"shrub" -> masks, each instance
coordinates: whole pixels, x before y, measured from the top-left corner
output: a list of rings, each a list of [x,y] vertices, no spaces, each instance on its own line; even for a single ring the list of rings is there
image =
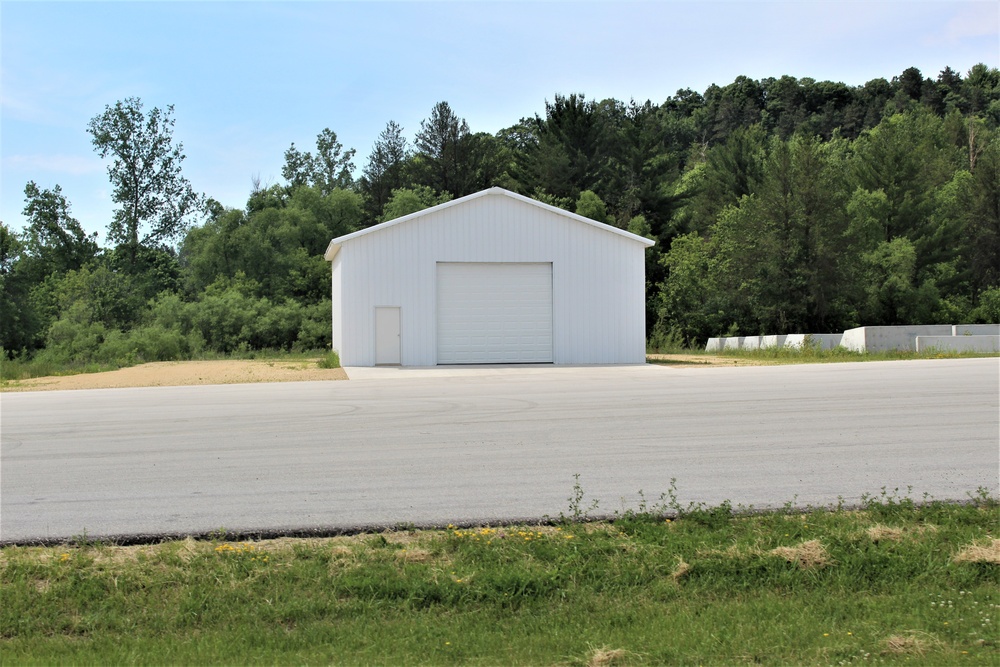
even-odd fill
[[[329,369],[336,368],[340,368],[341,366],[338,352],[336,350],[332,350],[325,355],[325,356],[321,358],[317,364],[319,368]]]
[[[316,304],[303,307],[299,329],[292,349],[299,351],[322,349],[328,347],[332,338],[331,308],[332,304],[330,298]]]
[[[100,361],[108,363],[130,363],[174,360],[190,357],[190,348],[187,340],[179,330],[165,328],[158,325],[139,327],[126,334],[116,331],[110,332],[100,351]]]

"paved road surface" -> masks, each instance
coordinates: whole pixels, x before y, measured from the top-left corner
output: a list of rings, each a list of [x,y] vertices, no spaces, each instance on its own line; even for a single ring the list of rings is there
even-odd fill
[[[742,368],[628,367],[578,368],[509,368],[460,371],[381,371],[382,378],[329,382],[44,392],[1,396],[0,539],[10,542],[39,538],[202,532],[213,530],[316,529],[370,524],[421,523],[539,517],[567,512],[576,473],[588,499],[599,498],[601,513],[635,506],[638,490],[655,499],[676,478],[681,500],[768,506],[857,501],[862,494],[912,485],[915,498],[926,492],[940,499],[962,499],[982,485],[997,493],[1000,449],[1000,361],[994,358]]]

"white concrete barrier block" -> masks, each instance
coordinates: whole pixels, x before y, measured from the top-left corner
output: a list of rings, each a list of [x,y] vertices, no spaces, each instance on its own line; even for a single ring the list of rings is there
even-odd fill
[[[741,349],[746,350],[755,350],[760,349],[761,345],[761,336],[748,336],[744,338]]]
[[[896,350],[916,350],[916,336],[950,336],[953,332],[953,325],[915,325],[913,326],[885,326],[861,327],[845,331],[841,343],[845,348],[859,352],[880,352]]]
[[[983,335],[992,336],[1000,336],[1000,324],[966,324],[964,325],[957,325],[953,326],[953,335],[958,336]]]
[[[917,353],[934,351],[945,352],[974,352],[993,353],[1000,352],[1000,335],[961,335],[957,336],[917,336],[915,343]]]
[[[807,342],[812,345],[816,345],[823,350],[830,350],[840,345],[844,334],[807,334]]]
[[[761,337],[760,346],[763,349],[769,349],[780,348],[784,346],[787,335],[768,335]]]
[[[708,339],[705,349],[706,352],[717,352],[722,350],[724,345],[724,338],[717,337],[713,337]]]
[[[802,349],[806,338],[806,334],[788,334],[785,339],[784,347],[795,349]]]
[[[866,348],[865,331],[866,327],[860,327],[847,330],[842,334],[841,346],[849,350],[857,352],[864,352]]]
[[[728,337],[724,339],[724,350],[738,350],[742,347],[743,337]]]
[[[784,347],[789,348],[802,349],[807,346],[815,346],[823,350],[829,350],[840,345],[844,334],[790,334],[785,337]]]

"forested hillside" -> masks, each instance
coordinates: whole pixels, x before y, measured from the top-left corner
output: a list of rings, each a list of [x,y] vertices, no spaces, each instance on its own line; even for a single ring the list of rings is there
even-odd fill
[[[408,141],[405,129],[390,120],[363,162],[327,128],[318,133],[315,147],[287,149],[282,184],[255,183],[244,208],[230,209],[195,191],[182,174],[183,148],[173,135],[174,108],[148,110],[134,97],[108,106],[87,126],[96,152],[106,161],[117,213],[107,223],[108,248],[83,231],[59,185],[25,184],[26,229],[20,233],[0,224],[0,342],[7,357],[32,358],[54,364],[125,363],[264,349],[309,350],[330,345],[329,265],[321,256],[331,238],[496,185],[657,240],[647,255],[647,327],[653,343],[669,340],[694,345],[713,335],[837,331],[859,325],[1000,321],[1000,70],[979,64],[963,76],[947,67],[932,79],[913,67],[890,80],[876,79],[857,87],[805,78],[744,78],[703,91],[683,90],[659,104],[556,95],[541,115],[523,119],[493,135],[475,131],[445,102],[439,102]]]

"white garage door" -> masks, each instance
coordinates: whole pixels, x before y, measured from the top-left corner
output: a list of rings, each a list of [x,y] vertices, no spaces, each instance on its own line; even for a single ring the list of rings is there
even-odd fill
[[[495,363],[552,363],[552,265],[548,263],[437,263],[438,345],[438,364]]]

